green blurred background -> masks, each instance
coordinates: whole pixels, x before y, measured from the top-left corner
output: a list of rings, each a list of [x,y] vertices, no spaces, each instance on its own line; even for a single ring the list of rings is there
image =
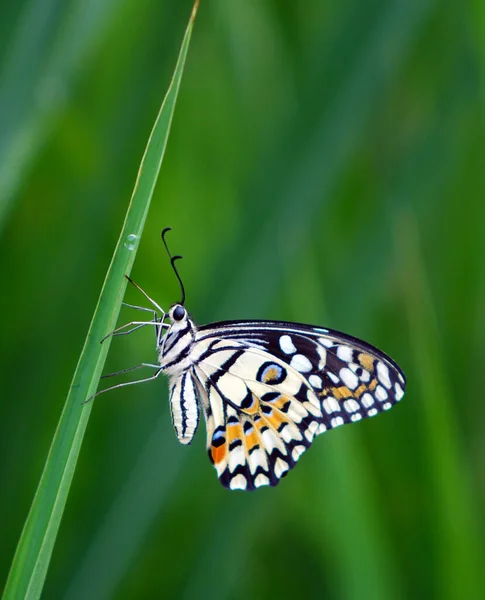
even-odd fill
[[[164,307],[179,299],[179,290],[158,235],[169,224],[172,251],[186,256],[180,267],[187,291],[187,306],[198,323],[237,318],[273,318],[321,324],[360,336],[388,352],[408,374],[408,392],[403,402],[391,412],[319,438],[294,471],[278,487],[245,494],[223,490],[206,456],[203,426],[191,448],[179,446],[171,426],[165,381],[111,393],[96,400],[48,576],[43,597],[70,600],[124,598],[328,598],[333,599],[484,598],[484,506],[485,198],[485,5],[478,0],[464,3],[426,0],[202,0],[164,165],[133,271],[133,278]],[[0,240],[2,283],[0,443],[0,581],[5,580],[49,447],[125,213],[144,146],[170,78],[190,9],[190,0],[3,0],[0,9]],[[156,359],[152,331],[141,331],[112,343],[107,372]],[[142,302],[135,290],[128,289],[127,301]],[[135,317],[123,308],[122,323]]]

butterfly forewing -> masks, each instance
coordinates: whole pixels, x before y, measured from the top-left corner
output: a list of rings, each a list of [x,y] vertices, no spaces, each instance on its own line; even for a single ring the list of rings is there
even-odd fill
[[[388,409],[404,395],[405,378],[398,366],[389,357],[365,342],[335,331],[291,323],[264,321],[234,321],[217,323],[199,328],[195,340],[193,373],[204,408],[207,423],[208,451],[222,484],[232,489],[253,489],[266,485],[275,485],[295,464],[317,435],[332,428],[367,417]]]

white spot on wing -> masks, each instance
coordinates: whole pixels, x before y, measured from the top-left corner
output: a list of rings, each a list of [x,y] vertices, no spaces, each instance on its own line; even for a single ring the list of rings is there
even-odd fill
[[[215,466],[218,477],[220,477],[225,470],[226,466],[226,465],[225,461],[218,462],[220,463],[215,464]]]
[[[307,441],[311,443],[313,439],[314,435],[309,429],[306,429],[304,433],[305,437],[307,440]]]
[[[312,370],[312,365],[309,359],[305,356],[301,354],[297,354],[293,356],[293,357],[289,365],[301,373],[305,373]]]
[[[252,475],[254,474],[259,466],[266,470],[268,466],[267,461],[266,454],[259,448],[255,448],[248,457],[249,468]]]
[[[372,408],[370,409],[369,409],[367,414],[368,414],[369,417],[372,417],[378,414],[378,410],[376,408]]]
[[[352,358],[352,349],[348,346],[344,345],[340,345],[337,349],[337,357],[342,360],[346,362],[351,362]]]
[[[340,407],[338,401],[333,397],[327,397],[323,402],[323,406],[328,415],[334,412],[340,412]]]
[[[292,452],[292,457],[294,461],[297,461],[302,454],[303,454],[305,450],[305,446],[301,445],[299,445],[295,447]]]
[[[275,463],[275,465],[274,469],[275,473],[278,478],[281,478],[284,473],[288,471],[289,467],[287,463],[285,461],[278,457]]]
[[[352,413],[358,411],[360,407],[358,403],[354,400],[353,399],[349,399],[349,400],[344,401],[344,407],[347,412]]]
[[[312,421],[309,426],[305,432],[305,436],[310,443],[313,439],[315,435],[318,428],[318,424],[316,421]]]
[[[304,403],[306,410],[315,416],[321,416],[321,406],[320,402],[317,397],[311,389],[307,389],[307,396],[308,402]]]
[[[280,337],[279,342],[280,347],[282,351],[286,354],[294,354],[297,350],[292,340],[290,335],[286,334]]]
[[[246,460],[244,451],[243,446],[238,446],[238,447],[230,451],[229,456],[228,466],[230,471],[233,472],[237,466],[245,464],[245,460]]]
[[[314,421],[310,424],[309,429],[313,432],[311,433],[315,433],[317,431],[318,427],[318,422]]]
[[[361,400],[362,401],[362,405],[366,408],[367,408],[371,407],[374,403],[374,399],[372,395],[369,393],[364,393]]]
[[[326,425],[322,423],[323,424],[319,424],[319,426],[317,430],[317,435],[323,433],[327,431],[327,429]]]
[[[333,372],[329,371],[328,374],[328,376],[334,384],[339,384],[340,382],[340,380]]]
[[[265,448],[268,453],[271,453],[274,448],[278,448],[283,454],[286,454],[286,448],[280,440],[279,436],[271,429],[266,429],[261,435],[263,442]]]
[[[388,394],[384,387],[380,385],[379,384],[376,388],[375,393],[377,399],[381,401],[383,401],[387,399],[388,398]]]
[[[342,368],[339,373],[340,377],[343,382],[348,388],[352,390],[357,387],[359,382],[357,376],[348,368]]]
[[[294,433],[293,433],[290,425],[286,425],[279,433],[284,442],[288,443],[292,441],[294,436]]]
[[[384,410],[389,410],[392,406],[392,404],[388,402],[384,404],[383,407]]]
[[[294,400],[290,401],[290,405],[289,409],[287,413],[288,417],[297,424],[301,422],[309,414],[305,407],[300,403]]]
[[[389,375],[389,371],[388,367],[382,362],[380,360],[377,364],[377,374],[378,378],[382,384],[389,389],[391,388],[391,383]]]
[[[362,419],[362,417],[361,413],[355,413],[351,415],[351,421],[354,422],[358,421]]]
[[[403,389],[402,388],[399,384],[400,383],[396,383],[395,386],[395,396],[397,401],[398,401],[403,397],[404,393]]]
[[[334,428],[340,426],[344,424],[342,417],[336,417],[331,420],[331,426]]]
[[[267,476],[263,474],[260,473],[255,479],[254,485],[258,488],[262,486],[269,485],[269,480]]]
[[[321,370],[325,367],[326,363],[327,356],[327,352],[326,349],[319,345],[316,346],[316,347],[318,355],[319,355],[319,360],[318,369]]]
[[[318,389],[322,389],[323,385],[322,378],[316,375],[310,375],[309,379],[309,383],[314,387]]]
[[[240,489],[245,490],[247,486],[247,481],[245,477],[241,474],[236,475],[238,476],[232,478],[230,482],[230,489]]]

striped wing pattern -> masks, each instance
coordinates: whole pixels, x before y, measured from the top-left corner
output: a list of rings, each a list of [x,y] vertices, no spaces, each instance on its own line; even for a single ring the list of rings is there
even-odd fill
[[[195,343],[197,358],[190,370],[204,409],[207,425],[207,442],[209,456],[223,485],[231,489],[253,490],[264,485],[276,485],[295,464],[317,435],[330,429],[374,415],[389,409],[402,398],[405,388],[405,376],[394,361],[372,346],[358,339],[332,330],[285,322],[257,321],[232,321],[212,324],[198,328]]]

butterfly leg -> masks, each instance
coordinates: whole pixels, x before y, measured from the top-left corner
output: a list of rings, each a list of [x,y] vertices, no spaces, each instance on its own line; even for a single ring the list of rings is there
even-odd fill
[[[106,374],[101,376],[101,379],[103,379],[116,376],[125,374],[145,367],[150,368],[159,369],[160,365],[158,364],[144,363],[141,364],[133,367],[123,369],[112,373]]]
[[[169,326],[168,324],[157,322],[159,321],[132,321],[117,328],[111,332],[106,335],[101,341],[102,344],[107,338],[112,336],[125,335],[129,334],[147,325],[150,325],[163,328],[163,327],[168,328]],[[133,327],[127,331],[122,331],[128,327]]]
[[[158,378],[163,369],[158,366],[158,370],[153,376],[138,380],[127,382],[121,383],[110,387],[97,392],[93,395],[88,398],[80,404],[85,404],[89,402],[101,394],[118,388],[124,387],[154,380]]]
[[[126,307],[141,311],[148,312],[152,314],[154,318],[158,320],[158,315],[156,311],[152,309],[131,304],[122,301],[122,305]]]

